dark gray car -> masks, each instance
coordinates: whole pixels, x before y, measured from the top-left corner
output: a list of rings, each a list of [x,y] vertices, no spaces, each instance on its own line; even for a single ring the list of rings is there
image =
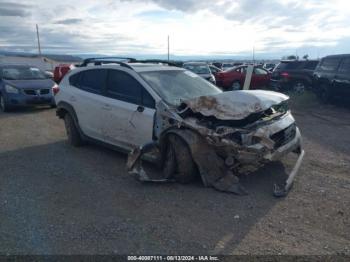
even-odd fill
[[[5,112],[15,107],[39,105],[49,105],[54,108],[55,102],[53,96],[53,91],[57,86],[53,81],[46,76],[44,72],[37,68],[26,65],[22,65],[0,64],[0,109]]]
[[[215,76],[212,73],[207,63],[203,62],[188,62],[183,64],[183,68],[184,68],[200,76],[205,79],[214,84],[216,84]]]

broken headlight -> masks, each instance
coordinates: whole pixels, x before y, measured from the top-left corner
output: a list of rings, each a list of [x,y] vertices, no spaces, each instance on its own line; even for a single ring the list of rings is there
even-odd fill
[[[272,106],[271,108],[274,112],[275,113],[280,113],[284,114],[289,110],[289,106],[287,101],[285,101],[277,105]]]

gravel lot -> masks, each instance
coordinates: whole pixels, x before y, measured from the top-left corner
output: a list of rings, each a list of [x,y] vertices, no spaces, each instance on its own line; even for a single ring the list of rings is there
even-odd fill
[[[305,160],[291,192],[286,198],[277,199],[272,196],[272,185],[274,181],[282,179],[296,160],[292,155],[282,162],[271,163],[252,175],[242,178],[242,182],[249,192],[249,196],[238,196],[205,188],[199,183],[187,185],[173,184],[143,184],[135,180],[125,170],[126,156],[122,154],[94,145],[74,149],[67,144],[63,122],[56,118],[55,110],[42,108],[21,110],[9,113],[0,113],[0,254],[238,254],[350,254],[350,135],[350,109],[328,105],[311,104],[294,112],[303,136],[306,153]]]

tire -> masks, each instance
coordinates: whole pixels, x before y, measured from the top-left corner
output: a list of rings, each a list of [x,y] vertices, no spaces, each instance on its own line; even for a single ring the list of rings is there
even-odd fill
[[[175,178],[176,181],[183,184],[186,184],[194,181],[197,176],[198,172],[197,167],[193,160],[189,147],[183,139],[176,135],[170,134],[167,140],[168,141],[167,146],[165,152],[165,157],[163,167],[163,171],[166,177],[170,178],[171,177]]]
[[[239,81],[234,81],[231,86],[231,90],[230,88],[231,91],[241,90],[242,89],[241,85]]]
[[[64,117],[64,121],[66,129],[67,136],[69,144],[70,144],[75,147],[78,147],[84,144],[82,140],[79,132],[74,120],[70,114],[68,113],[66,113]]]
[[[0,110],[3,112],[9,112],[10,110],[9,106],[7,104],[4,99],[2,95],[0,93]]]
[[[326,104],[330,102],[331,98],[331,94],[330,94],[328,86],[326,84],[322,84],[320,87],[319,93],[319,97],[322,102]]]
[[[295,81],[292,86],[292,91],[299,94],[305,93],[304,92],[306,88],[306,86],[304,82],[302,81]]]

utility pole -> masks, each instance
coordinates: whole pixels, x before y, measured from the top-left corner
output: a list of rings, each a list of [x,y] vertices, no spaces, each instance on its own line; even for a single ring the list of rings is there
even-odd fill
[[[39,33],[38,24],[36,24],[36,31],[37,35],[38,49],[39,56],[41,57],[41,51],[40,40]]]
[[[169,55],[170,51],[170,41],[169,36],[168,34],[167,43],[167,52],[168,50],[167,55],[168,63],[170,60],[170,53]]]
[[[253,64],[255,64],[255,45],[253,45]]]

